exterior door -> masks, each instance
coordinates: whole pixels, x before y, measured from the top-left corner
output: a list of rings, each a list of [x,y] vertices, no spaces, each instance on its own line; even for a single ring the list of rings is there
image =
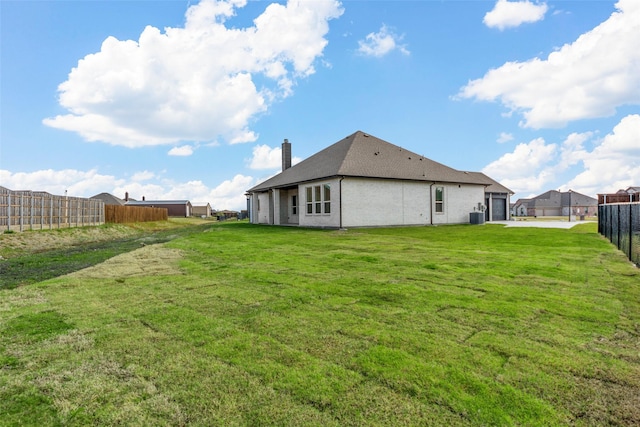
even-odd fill
[[[506,203],[506,199],[495,199],[495,197],[492,201],[492,220],[497,221],[506,220],[507,218]]]

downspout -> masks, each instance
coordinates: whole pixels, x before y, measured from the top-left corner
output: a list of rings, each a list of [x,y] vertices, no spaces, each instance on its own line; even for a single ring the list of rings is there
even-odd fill
[[[343,227],[342,208],[343,210],[342,203],[342,182],[344,178],[345,177],[341,177],[339,181],[339,202],[340,206],[339,211],[339,229],[342,229]]]
[[[433,225],[433,194],[432,187],[437,183],[435,182],[434,182],[430,184],[430,225]]]

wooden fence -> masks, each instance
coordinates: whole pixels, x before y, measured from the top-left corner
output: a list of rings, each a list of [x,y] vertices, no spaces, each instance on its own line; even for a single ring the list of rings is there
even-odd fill
[[[95,225],[100,225],[104,223],[104,202],[100,200],[53,195],[46,192],[22,191],[13,191],[0,186],[0,232],[11,231],[18,231],[76,227]]]
[[[631,194],[598,194],[598,205],[604,204],[625,203],[640,202],[640,193],[635,193]]]
[[[105,218],[105,222],[110,223],[128,223],[154,221],[162,221],[168,219],[168,210],[164,208],[131,206],[109,205],[104,205]]]

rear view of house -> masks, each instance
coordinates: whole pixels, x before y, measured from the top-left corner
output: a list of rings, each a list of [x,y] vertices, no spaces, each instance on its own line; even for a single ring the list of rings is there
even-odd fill
[[[481,173],[459,171],[363,132],[358,131],[291,167],[291,146],[286,139],[283,145],[283,169],[281,173],[248,190],[250,222],[260,224],[291,225],[334,228],[405,225],[427,225],[469,223],[471,212],[484,212],[486,207],[485,188],[497,183]],[[509,207],[508,198],[511,192],[507,190],[505,202]]]

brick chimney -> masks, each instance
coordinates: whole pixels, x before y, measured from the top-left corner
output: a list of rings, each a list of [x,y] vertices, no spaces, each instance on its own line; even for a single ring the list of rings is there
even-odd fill
[[[289,168],[291,167],[292,160],[291,153],[291,145],[288,141],[288,139],[284,139],[284,141],[282,145],[282,171],[284,171]]]

